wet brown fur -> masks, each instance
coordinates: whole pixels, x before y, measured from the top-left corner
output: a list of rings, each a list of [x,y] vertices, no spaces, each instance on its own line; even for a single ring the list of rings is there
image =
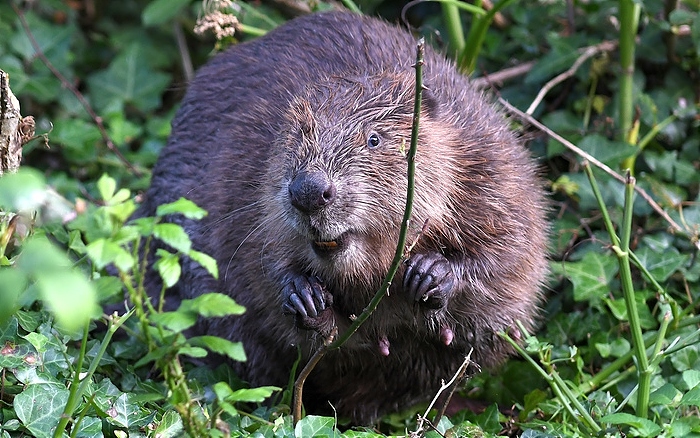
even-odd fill
[[[186,196],[210,212],[200,223],[174,217],[191,235],[195,249],[211,254],[219,263],[220,279],[215,281],[191,260],[183,260],[183,278],[171,292],[174,301],[212,291],[225,292],[248,309],[243,316],[202,321],[196,330],[243,342],[249,361],[234,366],[251,385],[285,385],[299,345],[306,360],[321,340],[314,332],[297,329],[294,317],[282,315],[284,275],[316,276],[333,298],[332,316],[341,330],[362,311],[382,281],[392,259],[405,201],[406,163],[404,152],[410,140],[413,105],[415,41],[411,34],[375,19],[336,12],[300,18],[257,40],[234,47],[210,61],[196,76],[174,121],[172,136],[153,172],[152,185],[138,215],[153,214],[157,205]],[[329,401],[339,413],[357,423],[369,423],[382,414],[431,398],[443,379],[449,379],[472,347],[472,359],[485,368],[500,364],[512,350],[496,333],[513,328],[517,319],[531,329],[540,299],[540,286],[546,272],[545,198],[532,159],[501,115],[443,57],[427,49],[425,72],[426,91],[417,152],[416,198],[409,241],[417,237],[426,221],[428,225],[411,254],[437,252],[449,260],[456,282],[445,308],[434,310],[406,298],[401,279],[402,269],[375,313],[345,347],[324,357],[306,384],[305,404],[313,412],[329,412]],[[289,203],[288,183],[301,169],[325,172],[337,187],[337,199],[320,213],[311,216],[302,214]],[[334,239],[340,232],[351,232],[346,250],[329,259],[315,255],[310,241]],[[383,144],[374,151],[367,148],[368,133],[379,133]],[[446,327],[455,337],[447,346],[441,334]]]

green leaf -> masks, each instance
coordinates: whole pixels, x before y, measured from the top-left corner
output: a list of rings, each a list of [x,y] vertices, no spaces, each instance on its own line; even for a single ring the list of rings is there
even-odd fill
[[[107,201],[111,200],[116,190],[116,181],[107,174],[103,174],[97,182],[96,184],[102,200]]]
[[[215,336],[200,336],[189,339],[190,345],[204,347],[215,353],[227,356],[236,361],[243,362],[247,360],[242,343],[240,342],[234,342]]]
[[[142,14],[142,21],[145,26],[150,26],[165,23],[178,15],[190,2],[190,0],[153,0],[147,5]]]
[[[37,276],[37,283],[42,299],[55,316],[61,327],[70,331],[74,331],[83,328],[92,318],[101,315],[101,309],[97,303],[94,285],[90,282],[80,273],[71,270],[63,271],[46,272]]]
[[[539,58],[539,60],[528,73],[525,79],[525,84],[533,84],[542,82],[568,69],[574,62],[579,55],[575,48],[571,46],[571,50],[559,50],[553,51]]]
[[[676,26],[684,24],[690,24],[693,20],[697,14],[690,11],[678,8],[680,9],[674,9],[669,15],[669,21],[672,25]]]
[[[94,283],[97,294],[98,303],[108,301],[114,297],[118,297],[122,298],[124,294],[122,294],[124,285],[119,278],[112,276],[104,276],[95,280]]]
[[[105,113],[116,111],[122,111],[127,105],[131,105],[143,112],[149,112],[161,106],[161,95],[170,82],[171,76],[151,69],[144,57],[146,51],[140,42],[134,42],[120,53],[112,62],[107,70],[91,75],[88,79],[90,96],[98,112]]]
[[[482,413],[477,416],[476,422],[484,431],[494,433],[498,433],[502,428],[499,421],[499,412],[497,404],[492,404]]]
[[[55,24],[51,21],[43,19],[30,11],[25,17],[34,39],[39,46],[42,53],[47,57],[54,67],[70,80],[72,80],[72,66],[70,61],[75,56],[70,52],[72,39],[80,32],[72,22],[67,23]],[[16,32],[11,40],[3,43],[11,47],[24,58],[27,63],[27,68],[31,70],[38,69],[43,64],[36,55],[32,42],[25,32]],[[54,98],[59,90],[60,83],[54,78],[46,85],[52,85],[56,87],[56,92],[50,93]]]
[[[156,215],[160,217],[171,214],[180,214],[190,219],[200,220],[207,215],[206,211],[198,206],[193,202],[182,197],[175,201],[158,206],[156,210]]]
[[[147,425],[150,421],[150,413],[141,410],[138,404],[133,401],[133,395],[125,393],[119,396],[114,402],[110,409],[106,411],[108,421],[115,425],[129,429],[135,429]]]
[[[333,418],[312,415],[308,415],[301,419],[296,425],[294,431],[295,437],[316,437],[333,438],[341,436],[335,427],[335,422]]]
[[[171,253],[162,249],[158,249],[156,253],[159,259],[155,262],[154,266],[160,275],[166,288],[174,286],[180,278],[181,272],[181,267],[179,261],[179,255]]]
[[[72,119],[65,119],[57,121],[55,128],[51,134],[51,141],[57,143],[61,146],[61,152],[70,161],[76,163],[87,163],[94,162],[97,158],[100,150],[94,146],[102,141],[102,136],[99,130],[94,123],[82,119],[74,118]]]
[[[0,208],[12,211],[30,211],[38,209],[45,201],[46,197],[45,181],[43,175],[37,171],[28,167],[24,167],[17,170],[19,172],[6,174],[0,179]]]
[[[13,404],[17,416],[26,428],[37,438],[49,438],[53,436],[54,430],[58,424],[64,408],[68,400],[69,390],[59,388],[54,385],[29,385],[26,389],[15,397]]]
[[[618,167],[623,160],[637,152],[637,147],[624,142],[618,142],[609,140],[605,137],[597,134],[593,134],[585,137],[577,144],[580,148],[611,167]]]
[[[666,383],[654,391],[650,395],[650,404],[655,405],[670,406],[675,405],[679,400],[681,396],[681,392],[673,385],[669,383]]]
[[[197,262],[203,267],[216,279],[218,279],[218,266],[214,258],[204,253],[194,250],[190,250],[188,256]]]
[[[217,396],[220,400],[232,403],[239,402],[243,402],[260,403],[264,401],[274,393],[281,390],[280,388],[272,386],[268,386],[253,388],[245,388],[234,391],[224,382],[217,382],[212,388]]]
[[[175,411],[166,411],[154,432],[154,436],[161,438],[174,438],[183,436],[184,428],[181,418]]]
[[[186,254],[191,250],[191,241],[189,237],[185,232],[180,225],[169,223],[156,224],[154,228],[154,236],[175,249]]]
[[[647,297],[644,291],[635,292],[635,300],[637,309],[637,313],[639,318],[641,327],[647,329],[655,328],[657,324],[656,320],[653,316],[646,302]],[[628,317],[626,303],[623,298],[611,299],[606,297],[602,299],[608,306],[611,311],[616,318],[621,321],[628,321]]]
[[[112,241],[103,238],[95,241],[87,245],[87,253],[90,258],[95,264],[98,269],[102,269],[110,264],[114,264],[119,271],[127,273],[131,271],[136,266],[136,261],[130,253],[120,246]]]
[[[685,394],[683,396],[680,403],[682,405],[690,405],[700,407],[700,386],[697,386],[689,391]]]
[[[205,317],[220,317],[232,315],[239,315],[245,313],[245,308],[236,303],[231,297],[220,293],[207,293],[190,300],[183,300],[180,307],[181,310],[193,312]]]
[[[19,306],[19,296],[25,291],[27,284],[27,279],[25,274],[20,270],[8,267],[0,267],[0,323],[8,320],[15,312]]]
[[[78,426],[77,431],[74,436],[77,438],[101,438],[104,436],[102,430],[102,423],[101,419],[94,417],[84,417]]]
[[[619,338],[610,343],[597,343],[594,345],[604,359],[611,356],[616,357],[620,357],[627,353],[630,349],[630,342],[623,338]]]
[[[192,313],[179,311],[167,312],[157,314],[153,314],[149,317],[153,323],[160,324],[167,328],[176,332],[181,332],[195,325],[197,321],[197,315]]]
[[[654,251],[650,248],[646,246],[635,252],[635,254],[650,273],[655,280],[659,282],[664,282],[675,272],[687,264],[691,256],[690,254],[682,254],[674,247],[667,248],[662,252],[658,252]]]
[[[605,255],[592,252],[588,252],[584,256],[582,260],[578,262],[564,262],[560,264],[552,264],[554,270],[570,279],[574,287],[574,299],[577,301],[586,301],[597,302],[607,295],[610,291],[609,284],[613,277],[617,274],[619,265],[616,259],[610,255]]]
[[[197,347],[189,347],[185,346],[187,347],[181,347],[178,351],[178,353],[182,355],[186,355],[191,357],[198,358],[206,357],[208,355],[207,351],[203,348]]]
[[[631,414],[623,413],[614,413],[616,414],[607,415],[601,418],[601,422],[616,425],[628,425],[633,427],[635,436],[648,437],[656,437],[661,431],[661,427],[654,423],[653,421],[635,416]]]
[[[689,389],[695,388],[700,385],[700,370],[685,370],[682,374],[683,380]]]
[[[47,337],[43,334],[34,332],[31,332],[26,335],[21,337],[29,341],[39,354],[43,354],[46,350],[46,345],[49,341]]]

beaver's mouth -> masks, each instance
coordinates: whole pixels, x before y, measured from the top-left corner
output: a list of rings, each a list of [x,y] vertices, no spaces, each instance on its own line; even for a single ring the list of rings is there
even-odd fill
[[[329,257],[340,252],[342,252],[346,245],[347,237],[347,233],[345,233],[332,240],[316,240],[312,241],[312,247],[314,251],[318,256],[323,257]]]

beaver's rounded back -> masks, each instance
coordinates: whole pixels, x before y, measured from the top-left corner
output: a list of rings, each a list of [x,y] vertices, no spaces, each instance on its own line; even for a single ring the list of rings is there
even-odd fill
[[[249,360],[233,365],[251,385],[286,385],[299,346],[305,361],[335,324],[342,331],[362,311],[380,285],[393,258],[405,202],[407,180],[405,155],[410,139],[414,95],[416,39],[407,32],[379,20],[345,12],[330,12],[298,18],[254,41],[240,44],[217,56],[198,72],[174,121],[171,137],[153,172],[152,184],[138,215],[152,215],[159,204],[186,196],[210,212],[203,221],[170,218],[186,227],[196,249],[216,257],[221,277],[216,281],[192,260],[183,261],[183,278],[170,294],[176,301],[213,291],[225,292],[247,308],[245,315],[201,322],[198,331],[242,342]],[[426,48],[424,74],[425,90],[418,145],[415,202],[408,240],[417,242],[377,310],[341,350],[332,352],[320,362],[306,384],[305,403],[310,412],[329,412],[329,404],[356,423],[369,423],[379,415],[431,398],[443,380],[449,379],[472,348],[472,361],[487,367],[501,363],[512,350],[496,333],[514,329],[516,319],[532,328],[540,298],[540,287],[546,272],[546,200],[532,159],[502,115],[445,58]]]

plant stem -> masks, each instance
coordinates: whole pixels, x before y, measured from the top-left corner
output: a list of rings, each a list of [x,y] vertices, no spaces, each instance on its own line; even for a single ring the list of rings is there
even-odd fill
[[[614,246],[613,248],[617,254],[620,268],[620,277],[623,294],[625,301],[635,355],[637,360],[639,380],[639,389],[637,401],[637,416],[646,419],[650,392],[651,372],[648,362],[635,296],[632,280],[629,253],[629,244],[631,232],[632,212],[635,180],[628,171],[625,189],[625,199],[623,219],[622,234],[620,241],[620,247]]]
[[[407,188],[405,208],[394,257],[389,270],[381,286],[365,309],[339,337],[328,345],[322,346],[314,355],[301,372],[295,384],[293,421],[295,425],[301,417],[301,403],[304,380],[327,351],[340,348],[359,328],[362,323],[375,311],[381,300],[387,293],[404,257],[408,230],[413,206],[415,174],[415,159],[417,148],[418,135],[423,85],[423,77],[424,51],[425,43],[422,37],[417,44],[415,68],[416,72],[414,108],[410,147],[407,156]]]
[[[407,235],[413,206],[415,173],[415,157],[417,149],[418,133],[422,96],[423,82],[422,73],[424,48],[425,42],[421,37],[417,45],[417,56],[415,65],[416,75],[416,82],[413,121],[410,146],[407,156],[407,190],[404,214],[394,257],[389,271],[380,288],[368,305],[343,334],[329,345],[328,350],[338,349],[348,339],[371,314],[376,308],[383,297],[387,292],[404,257]]]
[[[104,355],[113,335],[120,326],[133,314],[133,310],[115,320],[111,315],[108,319],[108,327],[98,352],[92,362],[85,376],[80,380],[80,373],[86,352],[87,336],[87,325],[86,325],[77,364],[75,369],[68,400],[54,433],[54,438],[61,438],[69,421],[78,405],[80,400],[88,385],[101,360]]]
[[[441,4],[443,19],[447,30],[449,41],[449,52],[450,56],[455,56],[464,50],[465,43],[464,34],[458,8],[454,3],[448,2],[444,2]]]
[[[358,6],[357,6],[353,0],[342,0],[343,5],[352,12],[360,14],[362,12],[361,11]]]
[[[502,332],[498,334],[503,338],[528,362],[532,365],[535,369],[548,383],[555,394],[572,417],[583,422],[588,428],[597,433],[602,429],[590,415],[586,409],[581,404],[551,364],[542,364],[547,367],[547,371],[540,366],[525,350],[506,333]],[[523,326],[519,324],[521,332],[527,336],[529,336]],[[540,350],[540,358],[542,361],[542,350]]]
[[[459,69],[466,74],[471,74],[475,69],[477,59],[489,26],[496,14],[502,9],[516,0],[501,0],[482,16],[474,16],[471,27],[464,45],[464,50],[459,54],[457,62]],[[475,6],[481,7],[481,0],[475,0]]]
[[[619,246],[620,242],[615,230],[615,229],[604,202],[603,198],[589,162],[587,160],[583,162],[582,166],[588,178],[595,198],[598,204],[604,223],[606,230],[610,237],[612,245],[616,245]]]
[[[633,79],[635,67],[635,39],[637,31],[640,7],[634,0],[619,0],[620,42],[619,46],[620,54],[621,75],[619,81],[619,123],[621,140],[630,144],[635,144],[633,125],[634,102],[633,89]],[[622,165],[633,173],[635,155],[624,160]]]

